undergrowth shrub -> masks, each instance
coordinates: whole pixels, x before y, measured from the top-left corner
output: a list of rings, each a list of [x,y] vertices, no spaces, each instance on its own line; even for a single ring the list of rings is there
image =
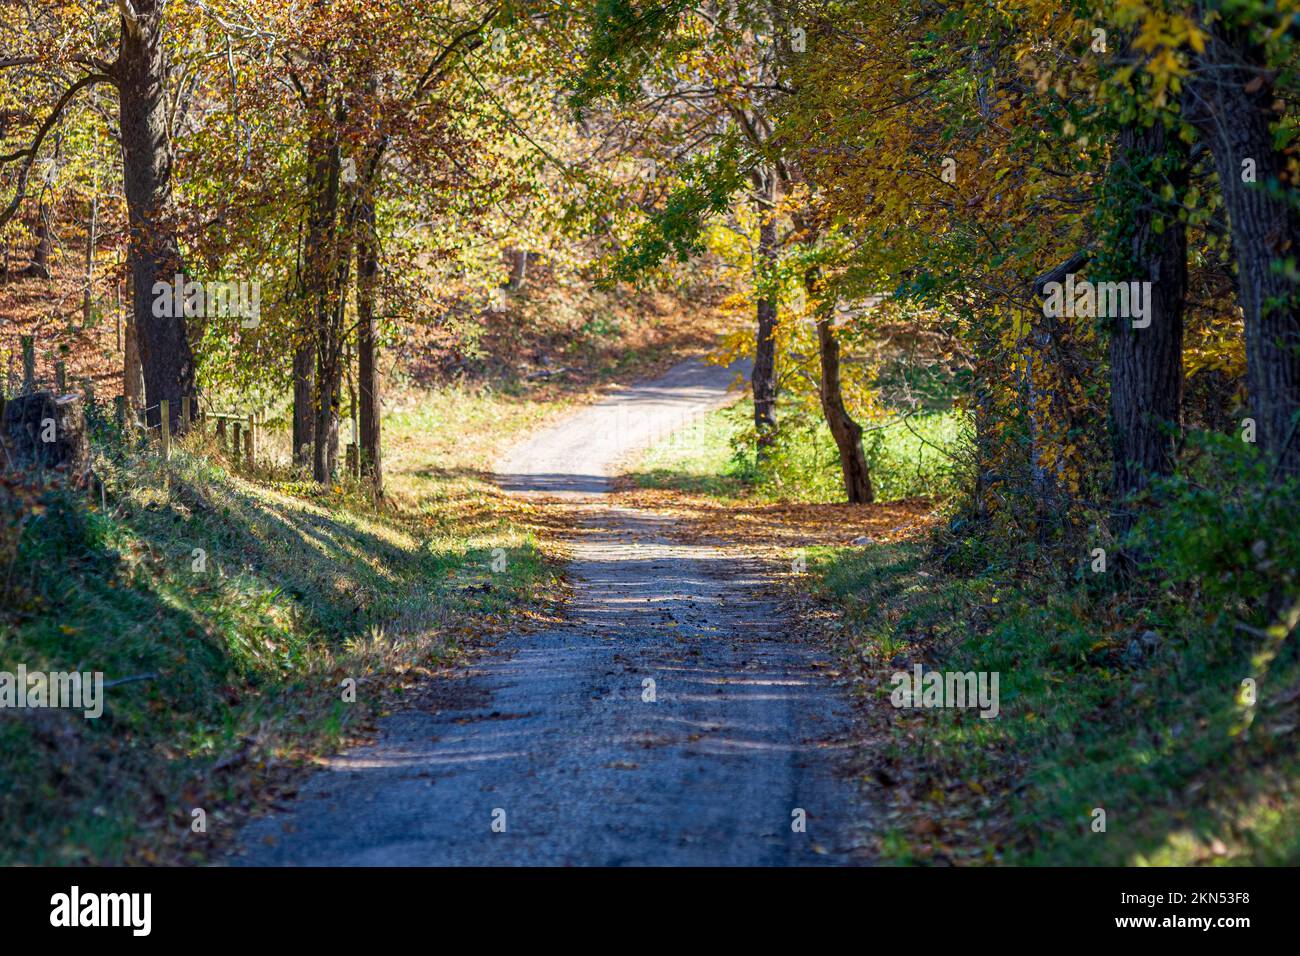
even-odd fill
[[[1180,473],[1156,482],[1151,489],[1151,505],[1133,531],[1130,544],[1145,557],[1145,565],[1171,583],[1192,588],[1204,603],[1261,623],[1296,600],[1300,557],[1300,522],[1296,521],[1300,498],[1300,480],[1274,481],[1265,460],[1252,446],[1228,435],[1200,432],[1191,434]]]

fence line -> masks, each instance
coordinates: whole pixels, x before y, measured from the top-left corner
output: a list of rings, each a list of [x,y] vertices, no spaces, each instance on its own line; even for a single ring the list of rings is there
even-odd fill
[[[218,447],[224,452],[229,451],[237,468],[241,464],[251,470],[256,466],[262,429],[262,416],[257,412],[232,412],[204,409],[196,396],[186,395],[181,398],[181,412],[178,420],[182,434],[195,426],[200,434],[206,434],[209,419],[213,420]],[[158,404],[135,411],[135,425],[146,432],[159,431],[158,447],[164,460],[170,460],[173,440],[169,400],[160,400]],[[126,428],[126,397],[120,395],[115,397],[115,409],[119,427]],[[155,409],[159,410],[159,425],[147,425],[147,414]],[[233,440],[227,443],[228,434]],[[197,414],[192,413],[197,406]]]
[[[265,411],[240,412],[205,408],[197,395],[181,396],[181,406],[178,421],[180,434],[196,426],[200,434],[205,434],[211,419],[219,448],[232,456],[236,467],[255,468],[263,435]],[[153,432],[157,432],[157,447],[164,460],[170,460],[174,439],[171,420],[171,410],[168,400],[128,411],[127,397],[119,394],[114,397],[115,421],[124,433],[129,427],[145,434],[153,445]],[[22,382],[18,394],[28,394],[38,390],[34,335],[21,335],[20,339],[22,360]],[[358,425],[354,409],[352,417],[353,441],[346,445],[345,470],[360,478],[360,455],[357,445]],[[55,385],[58,394],[67,394],[66,363],[61,360],[54,363]],[[0,417],[3,417],[6,401],[5,390],[13,380],[11,374],[6,372],[0,379]],[[89,378],[82,380],[88,397],[93,397],[93,386]],[[159,425],[148,425],[148,416],[158,410]]]

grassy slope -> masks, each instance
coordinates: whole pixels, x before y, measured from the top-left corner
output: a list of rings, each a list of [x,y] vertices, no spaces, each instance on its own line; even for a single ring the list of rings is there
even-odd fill
[[[484,473],[496,449],[556,406],[483,391],[445,390],[411,396],[389,420],[391,506],[377,510],[355,489],[337,486],[323,493],[267,474],[248,481],[191,448],[165,467],[156,458],[118,447],[96,464],[107,485],[107,511],[54,499],[28,526],[11,574],[12,604],[0,620],[0,670],[100,670],[110,679],[153,674],[152,678],[111,688],[104,718],[90,721],[64,711],[10,712],[0,723],[0,863],[137,862],[204,859],[247,811],[291,789],[294,765],[358,732],[405,685],[452,660],[466,641],[502,625],[508,610],[555,597],[558,574],[543,555],[526,511],[495,493]],[[358,681],[357,703],[344,703],[339,685],[348,676]],[[207,835],[191,832],[192,809],[206,811]],[[507,558],[502,572],[490,570],[496,548]],[[206,569],[195,571],[195,548],[206,552]]]
[[[504,313],[485,313],[450,337],[440,323],[405,326],[385,353],[386,469],[390,507],[378,510],[347,484],[322,494],[310,483],[287,480],[288,442],[282,433],[265,432],[258,459],[279,465],[251,478],[230,473],[210,447],[183,449],[166,471],[147,455],[104,448],[97,469],[107,483],[107,511],[50,500],[41,516],[26,514],[0,483],[0,670],[100,670],[110,679],[157,674],[110,690],[108,713],[96,722],[53,711],[0,712],[0,862],[144,862],[206,858],[250,809],[282,796],[293,786],[294,766],[367,729],[367,721],[404,686],[455,658],[462,647],[510,619],[513,627],[548,608],[558,592],[558,576],[538,540],[544,515],[497,495],[483,474],[499,448],[540,419],[612,382],[640,378],[711,346],[728,318],[720,269],[693,264],[681,285],[643,292],[598,292],[538,260]],[[49,385],[61,360],[73,388],[86,382],[105,400],[121,392],[122,345],[112,320],[110,270],[103,270],[91,322],[52,320],[51,302],[81,301],[82,270],[56,263],[54,280],[12,278],[4,285],[0,359],[8,355],[11,380],[21,335],[35,335],[37,384]],[[251,396],[207,390],[214,408],[243,408]],[[360,681],[356,704],[343,704],[338,684],[349,675]],[[445,388],[435,384],[457,374],[486,384],[481,388]],[[190,810],[207,810],[208,836],[192,833]],[[285,396],[268,410],[272,426],[287,427]],[[8,545],[22,520],[22,551],[12,563]],[[206,552],[206,572],[191,572],[195,548]],[[505,570],[489,571],[496,548],[504,549]]]
[[[841,646],[879,708],[888,708],[889,673],[918,659],[946,670],[1000,672],[1000,717],[983,721],[970,711],[928,710],[897,713],[883,755],[893,778],[881,797],[889,805],[914,804],[884,836],[884,848],[902,861],[996,856],[1009,862],[1081,864],[1295,863],[1300,857],[1300,767],[1294,745],[1298,664],[1279,659],[1262,680],[1258,707],[1247,707],[1237,698],[1242,675],[1262,673],[1251,661],[1262,643],[1187,612],[1182,601],[1103,593],[1087,585],[1033,579],[990,565],[963,571],[945,569],[921,542],[895,546],[821,552],[809,563],[845,614]],[[1092,830],[1096,807],[1106,811],[1106,832]]]

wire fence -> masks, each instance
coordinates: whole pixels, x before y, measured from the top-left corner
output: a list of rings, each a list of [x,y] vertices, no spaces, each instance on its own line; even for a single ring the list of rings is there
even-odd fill
[[[258,461],[265,412],[223,410],[204,406],[197,394],[182,396],[176,408],[167,399],[149,405],[133,407],[126,395],[114,396],[114,416],[119,429],[124,433],[132,430],[145,437],[147,447],[155,449],[162,458],[170,461],[177,437],[195,431],[204,434],[211,428],[219,448],[237,465],[252,470]],[[20,336],[22,356],[22,379],[16,395],[21,396],[43,391],[42,384],[52,384],[55,395],[61,397],[69,395],[65,362],[54,362],[54,383],[44,383],[38,376],[36,370],[34,336]],[[83,379],[83,386],[88,404],[94,402],[93,385],[90,379]],[[0,389],[0,420],[3,420],[7,400],[4,389]]]
[[[225,410],[205,405],[197,393],[180,397],[178,409],[166,400],[143,406],[133,405],[128,396],[118,395],[113,398],[115,420],[121,433],[137,433],[166,460],[170,460],[177,437],[196,430],[201,434],[211,432],[219,448],[237,466],[252,470],[259,464],[270,464],[263,447],[268,418],[265,408],[250,411]],[[23,395],[42,391],[43,382],[37,373],[34,336],[20,336],[22,356],[22,380],[16,394]],[[352,406],[352,441],[345,446],[344,472],[360,481],[362,475],[359,429],[355,391]],[[57,360],[54,364],[54,392],[60,399],[69,395],[65,362]],[[0,377],[0,420],[4,414],[6,389],[13,386],[12,372]],[[81,380],[88,406],[94,405],[93,382],[88,377]]]

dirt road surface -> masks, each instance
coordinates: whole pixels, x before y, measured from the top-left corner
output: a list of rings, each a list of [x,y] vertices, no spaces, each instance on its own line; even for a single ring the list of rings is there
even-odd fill
[[[855,847],[863,812],[856,787],[846,776],[851,707],[825,673],[827,654],[792,637],[758,560],[740,551],[674,541],[667,519],[604,501],[615,466],[634,451],[738,396],[727,389],[737,372],[688,361],[651,383],[630,387],[565,419],[512,450],[499,466],[499,483],[514,493],[555,497],[582,515],[572,535],[574,598],[564,625],[506,638],[460,677],[437,682],[417,707],[384,719],[378,741],[334,757],[304,788],[290,810],[256,820],[246,829],[232,863],[259,865],[786,865],[863,863]]]

